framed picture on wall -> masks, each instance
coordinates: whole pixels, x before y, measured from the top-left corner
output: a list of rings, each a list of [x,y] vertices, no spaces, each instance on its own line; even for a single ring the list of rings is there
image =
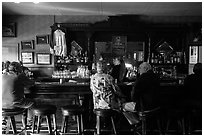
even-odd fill
[[[37,60],[37,64],[40,65],[50,65],[51,63],[51,57],[49,53],[38,53],[36,54]]]
[[[37,36],[36,37],[36,44],[49,44],[49,35],[39,35]]]
[[[34,62],[34,52],[21,52],[21,59],[23,63],[28,64],[33,64]]]
[[[16,23],[6,23],[8,24],[3,24],[2,27],[2,37],[16,37]]]
[[[30,50],[34,49],[34,41],[32,40],[28,40],[30,41],[21,41],[21,50]]]

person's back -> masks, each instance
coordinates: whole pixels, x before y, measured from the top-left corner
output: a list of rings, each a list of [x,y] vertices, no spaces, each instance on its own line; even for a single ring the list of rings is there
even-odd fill
[[[34,81],[31,81],[28,77],[27,78],[23,72],[22,74],[22,69],[20,65],[16,62],[12,62],[9,68],[9,72],[4,74],[2,74],[2,102],[4,107],[30,107],[28,106],[33,104],[24,104],[27,106],[22,106],[22,102],[23,104],[25,103],[24,90],[25,87],[30,85],[34,84]],[[20,106],[19,104],[20,102]]]
[[[149,65],[150,67],[144,72],[142,72],[140,76],[139,76],[135,82],[132,95],[132,100],[136,102],[137,102],[137,110],[142,110],[140,109],[147,110],[152,109],[158,106],[158,100],[159,82],[159,78],[156,74],[155,75],[151,69],[151,66]],[[140,65],[143,67],[146,67],[147,64],[145,63]],[[141,68],[139,69],[143,69],[145,68]]]
[[[119,92],[118,88],[113,82],[113,77],[108,74],[106,74],[103,72],[104,68],[104,64],[100,62],[98,62],[97,65],[97,73],[91,76],[90,86],[91,90],[93,93],[93,97],[94,109],[119,109],[119,106],[122,104],[119,104],[118,99],[121,95]]]
[[[2,77],[2,108],[8,108],[12,107],[14,99],[15,98],[13,94],[14,90],[14,84],[17,77],[17,75],[12,74],[14,75],[9,74],[11,75],[7,74],[3,74]]]
[[[189,75],[185,78],[184,83],[185,91],[186,99],[189,100],[193,101],[193,103],[197,102],[201,104],[200,105],[202,104],[202,65],[201,63],[197,63],[197,65],[196,63],[193,70],[194,74]]]

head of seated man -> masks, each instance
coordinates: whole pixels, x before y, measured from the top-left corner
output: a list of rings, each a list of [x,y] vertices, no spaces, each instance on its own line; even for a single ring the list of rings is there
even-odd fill
[[[13,72],[17,74],[17,75],[21,73],[22,73],[23,70],[22,69],[21,65],[17,62],[12,62],[9,66],[8,70],[10,71],[8,72]]]
[[[196,74],[202,74],[202,63],[198,63],[196,64],[195,64],[193,68],[193,72]]]
[[[145,62],[144,62],[141,64],[140,65],[138,69],[141,76],[143,73],[146,73],[153,68],[151,66],[149,63]]]

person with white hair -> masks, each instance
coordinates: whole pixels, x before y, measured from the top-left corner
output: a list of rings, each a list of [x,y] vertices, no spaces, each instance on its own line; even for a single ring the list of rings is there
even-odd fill
[[[150,64],[146,62],[142,62],[144,63],[140,64],[139,69],[138,67],[139,73],[141,75],[139,75],[134,84],[133,89],[131,93],[131,95],[132,101],[136,102],[136,109],[137,111],[141,111],[141,109],[145,110],[149,110],[154,108],[157,107],[158,107],[158,99],[157,97],[159,89],[160,82],[159,78],[152,70],[152,68]]]

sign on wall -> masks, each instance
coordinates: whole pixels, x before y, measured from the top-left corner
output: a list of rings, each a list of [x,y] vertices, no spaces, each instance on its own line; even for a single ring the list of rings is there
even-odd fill
[[[125,55],[126,51],[127,43],[127,36],[113,36],[112,39],[112,50],[113,54],[120,56],[121,56]]]
[[[190,46],[189,53],[189,63],[192,64],[196,64],[198,61],[198,46]]]

